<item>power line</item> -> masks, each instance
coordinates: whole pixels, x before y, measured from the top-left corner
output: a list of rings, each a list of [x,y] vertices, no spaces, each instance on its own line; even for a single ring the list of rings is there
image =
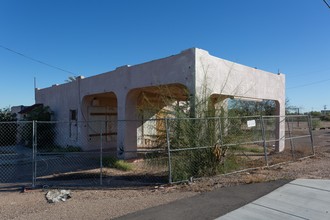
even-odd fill
[[[313,82],[306,84],[296,86],[287,88],[288,89],[294,89],[304,87],[313,85],[326,82],[326,81],[330,81],[330,79],[324,79],[326,80],[322,80]]]
[[[309,75],[317,73],[329,71],[329,69],[324,69],[322,70],[318,70],[305,72],[301,73],[300,71],[300,73],[296,73],[292,74],[293,73],[286,74],[286,77],[291,77],[298,78],[295,76],[299,76],[299,78],[303,76],[308,76],[309,78]]]
[[[328,0],[323,0],[324,2],[328,7],[329,8],[330,8],[330,4],[326,1]]]
[[[47,66],[64,72],[69,73],[73,75],[74,75],[76,74],[72,72],[58,67],[44,62],[33,58],[29,56],[28,56],[16,51],[4,46],[0,45],[0,47],[11,52],[16,54],[33,61]]]

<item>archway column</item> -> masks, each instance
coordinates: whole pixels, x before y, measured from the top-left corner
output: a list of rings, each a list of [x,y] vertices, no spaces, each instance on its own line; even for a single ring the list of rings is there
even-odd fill
[[[136,110],[137,108],[137,98],[133,95],[125,95],[128,93],[121,93],[121,97],[118,100],[118,117],[117,132],[118,130],[117,139],[117,157],[124,159],[136,158],[137,154],[137,129],[141,123],[138,119]]]
[[[281,101],[275,101],[276,106],[275,107],[275,115],[277,116],[276,121],[276,127],[275,136],[276,140],[275,145],[275,150],[278,152],[280,152],[284,150],[285,148],[285,104],[280,102]]]

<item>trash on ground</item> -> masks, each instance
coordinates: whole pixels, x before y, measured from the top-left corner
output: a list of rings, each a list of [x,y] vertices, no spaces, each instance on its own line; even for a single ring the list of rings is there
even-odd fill
[[[55,190],[51,190],[46,193],[46,198],[49,203],[54,203],[58,202],[63,201],[63,202],[70,198],[71,198],[71,191],[69,190],[63,190],[53,189]]]

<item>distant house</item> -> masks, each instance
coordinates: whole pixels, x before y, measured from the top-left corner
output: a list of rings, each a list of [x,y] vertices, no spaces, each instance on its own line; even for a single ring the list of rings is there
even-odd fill
[[[330,114],[330,110],[321,110],[321,114],[324,115],[329,115]]]
[[[281,74],[274,74],[218,58],[211,55],[205,50],[193,48],[172,56],[132,66],[121,66],[112,71],[85,78],[81,76],[77,77],[75,81],[35,90],[36,102],[50,107],[56,120],[69,122],[71,124],[62,129],[63,133],[71,137],[69,145],[79,145],[85,150],[92,150],[99,146],[99,138],[94,131],[101,129],[105,137],[103,147],[118,150],[123,148],[127,151],[134,151],[141,142],[138,138],[138,134],[141,130],[141,123],[122,123],[122,121],[141,120],[141,109],[143,118],[154,118],[157,113],[148,111],[144,106],[141,97],[146,95],[153,103],[161,102],[158,98],[161,92],[160,87],[164,86],[171,91],[177,100],[186,100],[196,95],[206,79],[212,96],[218,103],[230,98],[254,100],[274,100],[276,104],[276,115],[285,115],[285,76]],[[279,151],[284,149],[285,124],[282,120],[277,127],[276,137],[280,140],[276,143]],[[101,120],[119,121],[116,125],[110,123],[101,125],[96,123],[85,126],[79,126],[79,121],[103,121]],[[132,157],[128,153],[125,157]]]
[[[34,110],[34,109],[38,107],[43,106],[43,104],[34,104],[30,106],[25,106],[21,105],[19,106],[15,106],[11,107],[11,113],[16,114],[17,121],[18,120],[24,120],[26,115],[27,114]]]

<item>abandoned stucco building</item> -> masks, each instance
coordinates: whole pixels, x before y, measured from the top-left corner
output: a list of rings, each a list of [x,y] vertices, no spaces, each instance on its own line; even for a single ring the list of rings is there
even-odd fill
[[[256,100],[274,100],[276,104],[276,114],[285,116],[285,76],[281,74],[274,74],[218,58],[211,55],[206,50],[192,48],[175,55],[168,57],[132,66],[122,66],[112,71],[86,78],[78,77],[75,81],[42,89],[35,89],[36,103],[41,103],[50,107],[55,114],[55,120],[67,122],[109,120],[113,121],[128,120],[135,120],[139,118],[137,111],[141,102],[141,94],[147,95],[152,99],[157,99],[160,87],[165,85],[178,100],[185,100],[195,95],[206,81],[211,95],[221,101],[229,97]],[[116,126],[106,125],[103,129],[105,135],[103,147],[116,149],[123,148],[127,151],[136,149],[138,144],[137,135],[138,125],[131,123],[127,123]],[[67,128],[67,134],[71,136],[69,145],[78,145],[87,150],[98,147],[99,143],[96,139],[91,128],[99,129],[98,125],[80,126],[72,122]],[[277,127],[276,136],[280,141],[277,142],[277,150],[282,151],[284,147],[285,123],[280,121]]]

